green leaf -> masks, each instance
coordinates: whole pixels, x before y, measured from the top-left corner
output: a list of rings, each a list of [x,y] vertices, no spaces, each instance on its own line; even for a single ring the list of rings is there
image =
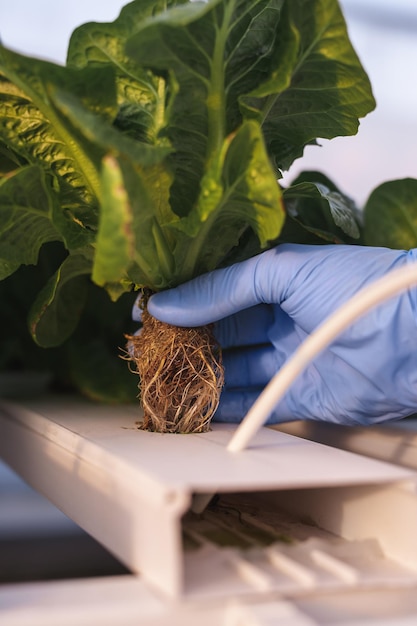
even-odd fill
[[[218,180],[209,176],[204,179],[200,198],[191,214],[172,223],[171,227],[177,229],[189,238],[188,243],[184,238],[180,238],[176,250],[177,282],[182,282],[199,274],[217,267],[221,264],[249,227],[256,234],[261,248],[265,248],[272,241],[278,237],[284,222],[285,216],[280,189],[267,155],[260,127],[255,121],[247,121],[235,135],[225,142],[224,159],[215,169],[220,169],[220,176]]]
[[[355,204],[351,199],[335,188],[332,182],[327,180],[324,176],[314,172],[303,172],[283,194],[287,213],[290,219],[298,223],[305,229],[322,239],[336,243],[353,243],[361,237],[361,228],[358,211]]]
[[[367,201],[364,211],[364,240],[367,245],[387,247],[397,249],[409,249],[417,247],[417,180],[409,178],[385,182],[374,190]]]
[[[248,2],[244,0],[212,0],[206,3],[189,3],[172,9],[145,21],[127,43],[127,52],[132,58],[169,78],[168,92],[170,96],[166,112],[166,133],[175,149],[175,154],[170,163],[174,176],[171,198],[173,211],[181,216],[186,216],[199,196],[199,184],[207,164],[213,159],[217,159],[227,135],[236,130],[241,122],[237,99],[238,94],[255,88],[263,78],[265,59],[271,52],[271,42],[275,37],[272,24],[278,20],[282,0],[265,0]]]
[[[0,326],[3,330],[1,336],[1,346],[0,369],[27,370],[43,370],[49,368],[58,375],[64,377],[65,368],[62,363],[62,359],[56,362],[56,350],[51,350],[46,351],[35,344],[29,332],[27,321],[28,312],[37,294],[54,271],[67,255],[61,242],[52,242],[43,245],[39,252],[37,265],[21,265],[15,273],[0,282]],[[59,369],[55,366],[59,363]]]
[[[337,0],[293,0],[287,3],[276,29],[277,45],[274,55],[276,66],[261,86],[241,98],[243,113],[250,117],[254,116],[262,122],[269,152],[278,169],[287,170],[294,160],[302,155],[305,146],[321,138],[331,139],[337,136],[352,135],[356,133],[359,125],[358,118],[365,116],[375,107],[370,82],[353,48],[348,35],[344,18]]]
[[[368,79],[351,45],[337,0],[261,0],[250,2],[243,0],[212,0],[206,3],[190,3],[146,20],[128,42],[127,51],[132,58],[170,77],[166,132],[176,150],[172,165],[175,178],[172,191],[172,207],[179,216],[188,215],[199,194],[199,183],[210,160],[216,158],[227,135],[237,130],[244,116],[257,119],[262,125],[269,152],[278,168],[287,169],[294,159],[302,155],[305,146],[320,137],[328,138],[355,133],[358,127],[358,118],[368,113],[375,105]]]
[[[247,228],[252,228],[262,248],[278,236],[285,218],[280,189],[266,153],[260,128],[256,122],[246,122],[236,134],[225,141],[221,156],[203,180],[200,197],[189,217],[179,219],[169,208],[168,199],[171,177],[159,168],[146,168],[141,171],[133,167],[124,159],[106,158],[103,170],[103,202],[94,264],[93,279],[97,284],[108,287],[110,283],[128,278],[137,286],[145,286],[155,290],[173,286],[219,265],[239,240]]]
[[[91,203],[91,195],[97,195],[98,186],[97,171],[94,155],[89,154],[90,146],[85,146],[78,141],[66,119],[59,116],[51,98],[51,88],[66,90],[81,98],[85,106],[106,119],[112,119],[117,112],[113,70],[109,67],[79,70],[73,70],[44,61],[20,55],[0,46],[0,74],[4,77],[0,85],[0,134],[6,142],[30,162],[40,164],[64,180],[86,203]]]
[[[89,282],[88,277],[91,273],[92,262],[88,252],[69,255],[38,295],[29,313],[29,326],[32,337],[37,344],[45,348],[57,346],[70,336],[78,324],[86,298]]]
[[[123,8],[118,18],[113,23],[87,23],[77,28],[71,36],[67,58],[67,66],[77,68],[110,66],[115,70],[118,108],[118,114],[114,121],[115,126],[134,139],[154,143],[158,141],[158,136],[163,120],[163,112],[165,104],[165,82],[161,77],[154,75],[126,55],[125,46],[127,40],[147,17],[151,17],[174,3],[163,0],[136,0]]]
[[[51,94],[58,109],[66,120],[70,121],[75,132],[85,141],[99,149],[101,155],[111,152],[122,154],[128,157],[134,162],[146,166],[150,166],[162,161],[172,150],[167,145],[155,146],[134,139],[123,133],[103,118],[90,111],[82,105],[81,101],[70,93],[59,90],[55,90]]]
[[[52,223],[53,205],[56,201],[42,169],[37,166],[27,166],[0,180],[0,280],[13,273],[21,264],[29,265],[37,263],[39,251],[42,245],[47,242],[61,239],[60,235]]]
[[[155,173],[152,169],[141,171],[134,167],[127,160],[109,156],[104,161],[102,178],[103,182],[103,199],[92,279],[99,285],[108,287],[112,282],[129,280],[137,287],[145,286],[155,290],[168,286],[172,277],[173,261],[169,243],[170,234],[165,234],[161,222],[165,219],[174,219],[167,203],[169,183],[171,179],[158,167],[158,180],[154,179]]]
[[[88,111],[103,120],[111,120],[117,113],[116,96],[114,86],[114,73],[112,68],[86,68],[82,70],[69,69],[54,64],[20,55],[0,46],[0,138],[24,161],[41,166],[54,180],[54,186],[59,199],[60,213],[55,213],[54,221],[70,250],[91,243],[97,220],[97,201],[100,193],[98,172],[104,152],[102,147],[86,140],[69,118],[61,113],[54,100],[54,94],[58,91],[70,91]]]
[[[96,243],[96,251],[93,268],[92,279],[98,286],[103,286],[107,283],[116,282],[120,280],[125,276],[134,256],[134,236],[132,224],[133,220],[132,212],[128,195],[124,186],[124,182],[122,173],[115,158],[108,157],[103,161],[102,180],[103,201],[101,208],[101,214]]]

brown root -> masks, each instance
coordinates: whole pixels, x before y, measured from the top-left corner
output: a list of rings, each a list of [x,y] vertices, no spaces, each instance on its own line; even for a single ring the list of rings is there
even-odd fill
[[[209,326],[193,328],[181,328],[161,322],[150,315],[145,305],[142,316],[143,326],[139,335],[127,336],[128,359],[133,363],[133,368],[140,377],[140,395],[144,413],[142,429],[158,432],[177,433],[199,433],[208,431],[211,418],[217,408],[224,379],[220,348]]]

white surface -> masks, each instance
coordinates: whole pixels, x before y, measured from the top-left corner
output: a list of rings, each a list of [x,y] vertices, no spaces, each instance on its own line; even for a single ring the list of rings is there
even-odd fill
[[[256,604],[245,604],[232,598],[226,602],[216,602],[193,604],[170,604],[153,595],[138,579],[128,576],[114,578],[106,578],[78,581],[53,582],[46,584],[34,584],[16,585],[0,588],[0,618],[2,626],[96,626],[169,626],[240,626],[314,626],[319,623],[295,605],[278,598],[270,598],[267,602]]]
[[[350,541],[362,541],[370,537],[378,541],[384,558],[392,560],[394,568],[412,568],[404,577],[412,582],[417,566],[417,500],[415,494],[415,472],[268,429],[259,431],[250,449],[238,454],[230,454],[226,448],[235,427],[216,424],[211,432],[199,435],[164,435],[137,430],[138,407],[112,407],[71,400],[49,398],[24,404],[2,403],[0,413],[0,451],[6,461],[28,481],[135,572],[141,572],[144,581],[172,596],[207,597],[207,589],[215,597],[228,595],[232,585],[237,593],[263,593],[265,587],[278,591],[282,585],[282,571],[271,577],[265,573],[262,561],[250,564],[244,555],[216,548],[184,554],[182,540],[182,516],[190,508],[192,493],[217,492],[221,493],[274,491],[272,496],[267,494],[260,510],[264,511],[270,506],[288,507],[303,519],[308,516],[317,521],[323,530]],[[338,588],[350,582],[337,575],[330,584]],[[361,584],[369,584],[369,576],[358,576]],[[207,586],[211,566],[215,583]],[[383,581],[388,585],[392,570]],[[320,576],[315,585],[323,585]]]
[[[138,484],[138,479],[153,488],[153,495],[178,492],[190,494],[195,492],[263,489],[279,489],[357,484],[381,483],[414,477],[414,473],[390,464],[382,463],[301,439],[271,429],[261,429],[253,439],[251,447],[240,454],[230,454],[225,447],[236,430],[236,425],[213,424],[209,433],[186,436],[145,432],[138,429],[137,424],[140,415],[138,406],[103,406],[70,398],[64,399],[47,398],[19,404],[0,402],[3,417],[10,417],[12,422],[22,428],[22,432],[34,432],[42,438],[46,458],[52,464],[59,464],[59,450],[66,450],[74,460],[68,470],[77,475],[77,463],[83,460],[102,473],[101,480],[106,481],[107,488],[119,480],[134,487]],[[16,459],[11,455],[12,462],[32,465],[39,459]]]
[[[349,426],[311,421],[300,421],[277,425],[277,429],[302,438],[308,439],[367,456],[417,470],[417,418],[407,418],[393,422],[388,422],[370,427],[362,426]]]
[[[277,626],[415,626],[417,618],[417,605],[415,588],[381,590],[310,595],[289,602],[275,596],[259,603],[247,602],[231,598],[226,602],[192,603],[169,603],[150,592],[142,582],[133,576],[105,578],[0,586],[0,623],[4,626],[116,626],[195,626]]]

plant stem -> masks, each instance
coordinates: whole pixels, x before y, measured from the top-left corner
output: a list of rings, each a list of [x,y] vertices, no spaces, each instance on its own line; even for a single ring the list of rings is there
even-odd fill
[[[208,164],[217,157],[222,148],[226,132],[226,103],[225,80],[225,51],[227,36],[235,7],[235,2],[230,2],[225,8],[222,24],[216,27],[216,36],[212,62],[212,66],[209,89],[207,99],[208,126],[207,163]]]
[[[165,279],[169,279],[174,273],[174,266],[172,254],[167,243],[165,235],[157,219],[154,219],[152,227],[152,232],[156,247],[158,261],[158,265],[161,269]]]
[[[157,90],[157,99],[154,118],[155,122],[155,139],[157,139],[159,132],[164,125],[165,121],[165,108],[166,86],[165,78],[159,77],[158,81]]]

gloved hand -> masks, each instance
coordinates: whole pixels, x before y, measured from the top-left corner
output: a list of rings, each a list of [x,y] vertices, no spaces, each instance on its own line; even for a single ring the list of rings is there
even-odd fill
[[[417,251],[410,252],[370,247],[334,245],[313,246],[284,244],[242,263],[201,276],[177,288],[153,295],[148,304],[150,313],[160,320],[179,326],[195,326],[215,322],[215,333],[224,350],[225,386],[215,421],[240,422],[265,385],[300,344],[320,323],[359,290],[394,269],[417,259]],[[294,382],[269,419],[269,423],[298,419],[314,419],[347,424],[366,424],[404,417],[417,411],[417,291],[412,289],[383,303],[361,318],[314,360]]]

